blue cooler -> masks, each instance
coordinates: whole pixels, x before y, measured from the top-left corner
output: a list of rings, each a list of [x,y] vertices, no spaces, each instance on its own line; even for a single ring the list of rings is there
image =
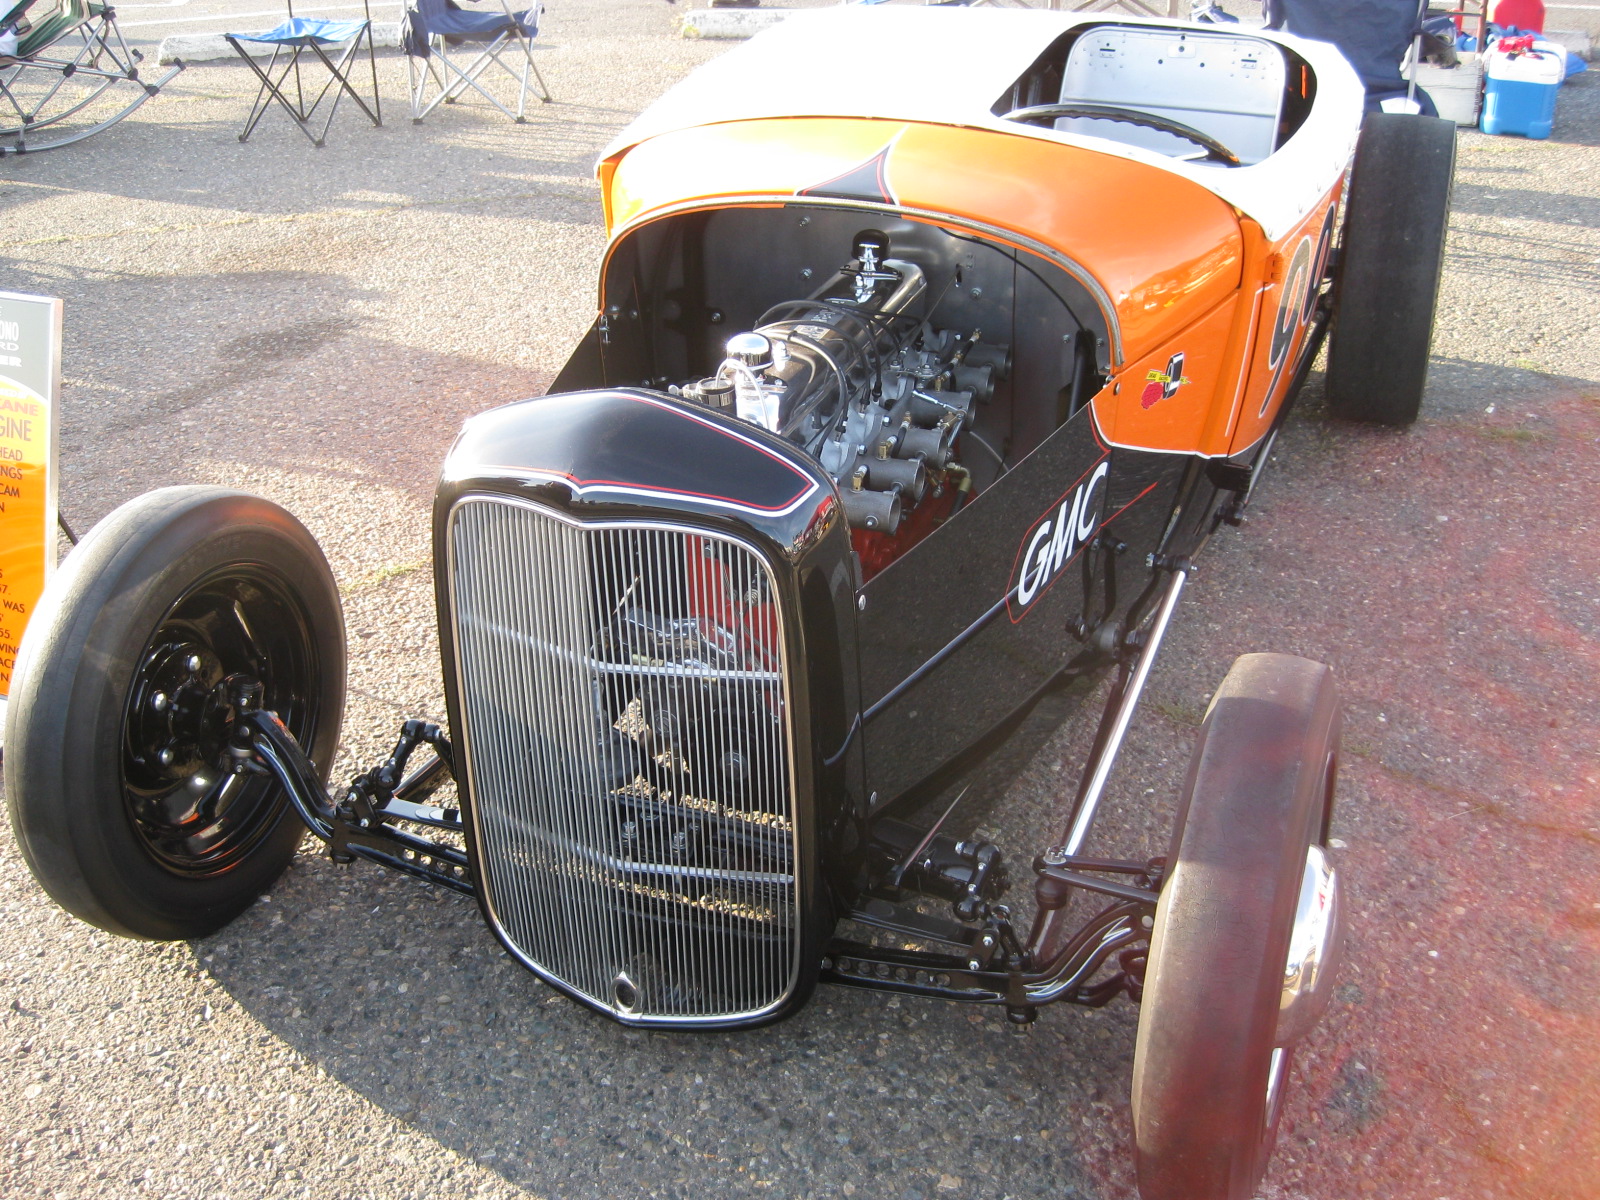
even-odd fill
[[[1548,45],[1508,52],[1495,43],[1487,55],[1484,103],[1480,125],[1483,131],[1490,134],[1516,134],[1539,139],[1547,138],[1551,132],[1559,88],[1565,76],[1564,56]]]

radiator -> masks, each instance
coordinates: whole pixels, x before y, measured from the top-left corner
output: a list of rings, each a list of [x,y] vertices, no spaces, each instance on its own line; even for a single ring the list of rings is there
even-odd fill
[[[488,916],[510,950],[545,979],[628,1023],[664,1025],[736,1023],[781,1007],[798,979],[800,938],[789,681],[774,573],[752,546],[721,534],[663,523],[578,523],[551,509],[510,497],[468,494],[450,512],[447,568],[459,703],[458,730],[479,882]]]

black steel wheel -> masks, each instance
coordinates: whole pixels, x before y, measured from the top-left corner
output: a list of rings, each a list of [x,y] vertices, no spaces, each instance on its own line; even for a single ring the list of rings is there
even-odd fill
[[[1191,763],[1152,935],[1135,1052],[1132,1102],[1139,1188],[1142,1200],[1245,1200],[1254,1195],[1273,1150],[1293,1048],[1325,1006],[1339,956],[1338,886],[1324,853],[1339,746],[1340,708],[1332,673],[1326,666],[1288,655],[1258,654],[1238,658],[1212,701]]]
[[[345,650],[342,615],[331,571],[311,535],[284,509],[254,496],[212,487],[175,487],[148,493],[119,508],[91,531],[53,578],[23,637],[7,713],[5,779],[12,828],[31,871],[55,900],[82,919],[120,935],[159,939],[201,937],[229,921],[258,897],[285,868],[305,830],[283,791],[269,776],[230,773],[227,741],[233,716],[226,679],[243,675],[263,685],[262,707],[277,713],[324,773],[331,764],[344,706]]]
[[[1338,418],[1394,426],[1414,423],[1422,401],[1444,255],[1456,149],[1456,127],[1450,120],[1409,114],[1372,113],[1363,121],[1346,202],[1345,232],[1340,253],[1325,386],[1329,411]]]

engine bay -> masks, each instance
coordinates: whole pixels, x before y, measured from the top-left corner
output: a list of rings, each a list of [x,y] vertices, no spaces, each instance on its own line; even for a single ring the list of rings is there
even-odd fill
[[[607,295],[629,294],[634,302],[608,304],[600,328],[607,384],[623,383],[638,371],[650,387],[767,430],[803,448],[836,482],[864,579],[871,579],[954,516],[1090,398],[1103,380],[1105,340],[1095,307],[1075,280],[1055,266],[986,240],[903,219],[863,228],[860,212],[807,208],[801,211],[732,209],[671,219],[623,241],[607,267]],[[734,260],[730,248],[742,244],[770,251],[770,261]],[[776,291],[785,278],[804,285]]]

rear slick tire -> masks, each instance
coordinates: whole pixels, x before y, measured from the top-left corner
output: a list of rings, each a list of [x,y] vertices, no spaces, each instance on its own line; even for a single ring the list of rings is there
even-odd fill
[[[1254,654],[1236,660],[1209,707],[1185,785],[1168,873],[1156,911],[1135,1050],[1132,1104],[1139,1191],[1142,1200],[1250,1200],[1263,1176],[1274,1145],[1293,1045],[1280,1045],[1279,1017],[1291,940],[1310,846],[1326,839],[1340,734],[1340,707],[1332,672],[1326,666],[1288,655]]]
[[[1456,128],[1451,120],[1407,114],[1372,113],[1363,122],[1346,202],[1345,233],[1339,259],[1325,385],[1328,409],[1335,418],[1391,426],[1408,426],[1418,418],[1424,390],[1445,246],[1456,150]]]
[[[119,936],[182,940],[210,934],[251,904],[285,869],[305,830],[276,779],[227,773],[227,742],[232,716],[223,679],[241,673],[263,684],[261,707],[277,712],[325,776],[334,754],[344,702],[345,642],[338,592],[323,555],[306,529],[283,508],[254,496],[212,487],[174,487],[147,493],[116,510],[89,533],[52,578],[23,637],[7,711],[4,766],[7,804],[15,837],[32,873],[62,908]]]

